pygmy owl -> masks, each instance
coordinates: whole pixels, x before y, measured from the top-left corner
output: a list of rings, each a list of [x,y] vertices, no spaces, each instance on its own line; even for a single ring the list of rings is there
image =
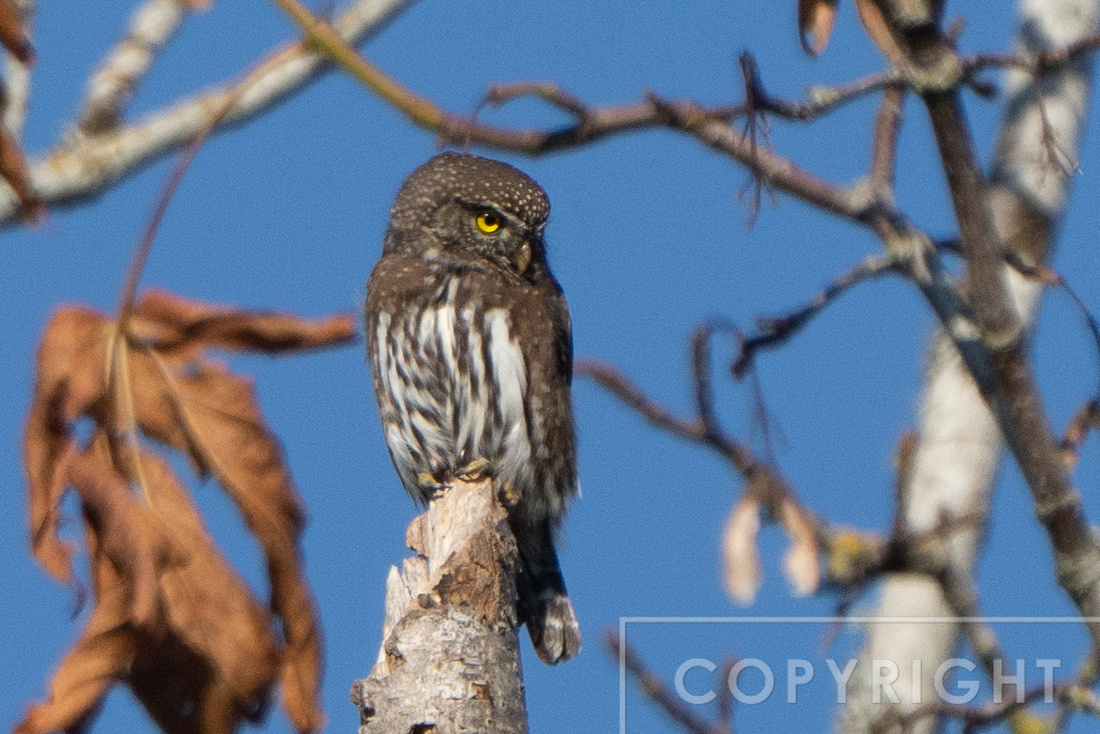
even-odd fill
[[[507,164],[470,155],[443,153],[423,164],[406,179],[395,198],[381,256],[367,285],[366,328],[375,389],[390,457],[407,492],[424,504],[458,478],[472,480],[491,475],[509,509],[509,519],[520,554],[517,608],[541,660],[553,664],[573,658],[580,646],[580,629],[562,578],[553,537],[578,486],[570,389],[572,370],[571,322],[562,290],[547,266],[543,234],[550,206],[544,190],[525,174]]]

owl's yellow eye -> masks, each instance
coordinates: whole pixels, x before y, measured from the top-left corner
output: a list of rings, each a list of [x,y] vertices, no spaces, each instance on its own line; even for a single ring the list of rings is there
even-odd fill
[[[486,211],[479,214],[476,219],[476,225],[481,232],[488,234],[494,233],[500,229],[501,223],[501,219],[499,215],[491,211]]]

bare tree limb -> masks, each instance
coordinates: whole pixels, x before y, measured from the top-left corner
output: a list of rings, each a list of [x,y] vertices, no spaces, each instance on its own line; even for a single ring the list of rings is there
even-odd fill
[[[1006,281],[1001,242],[987,200],[987,188],[959,102],[956,87],[927,90],[923,95],[929,113],[960,226],[961,244],[967,264],[967,290],[974,307],[982,339],[989,348],[995,391],[982,391],[1027,481],[1035,502],[1037,514],[1047,530],[1054,550],[1059,580],[1085,617],[1100,615],[1100,544],[1084,515],[1079,494],[1071,485],[1025,350],[1023,325],[1014,309]],[[935,38],[919,51],[926,71],[950,65],[953,52],[944,40]],[[1100,647],[1100,625],[1088,623],[1094,646]]]
[[[870,174],[872,188],[877,196],[889,195],[889,200],[893,201],[893,192],[896,173],[896,159],[898,138],[902,124],[905,90],[901,87],[889,87],[884,91],[875,124]]]
[[[245,124],[306,86],[331,67],[325,56],[302,44],[294,44],[268,59],[266,73],[252,78],[247,89],[239,90],[233,85],[215,87],[173,104],[136,122],[59,145],[43,159],[31,164],[31,179],[34,191],[49,206],[67,205],[95,198],[111,184],[135,172],[145,165],[183,147],[203,128],[215,110],[219,110],[236,94],[240,95],[219,124],[217,131]],[[411,4],[414,0],[359,0],[341,14],[333,26],[352,43],[361,43],[377,32]],[[19,218],[20,204],[9,188],[0,186],[0,225],[10,225]]]
[[[115,127],[119,122],[126,105],[138,89],[144,77],[185,18],[187,10],[179,0],[145,0],[132,14],[128,28],[123,36],[108,53],[89,79],[84,106],[78,117],[77,127],[84,134],[93,135]]]
[[[29,64],[11,54],[4,54],[4,88],[3,123],[15,141],[20,140],[29,105],[31,86],[31,69]],[[25,31],[29,38],[36,9],[35,0],[16,0],[15,5],[21,17]]]
[[[377,661],[369,676],[355,683],[350,696],[361,712],[360,732],[438,732],[442,734],[475,731],[491,734],[526,734],[527,722],[517,631],[515,572],[518,555],[507,517],[490,480],[474,484],[458,481],[440,497],[432,501],[427,512],[414,519],[407,532],[407,543],[418,555],[405,560],[401,573],[392,567],[387,583],[383,640]]]
[[[1030,69],[1009,74],[1006,110],[988,193],[995,228],[1007,251],[1036,264],[1047,262],[1054,247],[1054,236],[1067,199],[1068,179],[1042,152],[1044,115],[1064,149],[1077,151],[1089,98],[1090,59],[1081,56],[1037,79]],[[925,532],[946,517],[986,516],[1001,448],[1000,432],[955,346],[941,332],[932,343],[921,403],[920,431],[913,464],[904,523],[911,534]],[[910,688],[931,686],[931,671],[952,654],[957,639],[954,625],[870,625],[861,658],[894,660],[903,674],[895,686],[904,699]],[[1057,54],[1096,32],[1087,24],[1100,8],[1096,0],[1024,0],[1021,4],[1021,53],[1012,58],[1032,58]],[[902,573],[886,579],[876,612],[885,616],[947,616],[953,609],[932,580]],[[1014,306],[1025,324],[1033,324],[1038,311],[1040,284],[1014,272],[1007,276]],[[952,563],[960,574],[972,570],[981,541],[980,523],[972,531],[953,534],[948,548]],[[864,732],[881,710],[865,696],[852,696],[836,727],[844,732]],[[925,681],[908,680],[909,663],[918,657],[924,663]],[[927,717],[914,724],[914,733],[931,732],[934,720]]]
[[[625,672],[633,678],[645,696],[655,703],[676,725],[689,734],[728,734],[731,730],[724,726],[712,724],[701,717],[665,684],[657,674],[650,669],[642,658],[617,632],[609,630],[604,635],[605,646],[610,654],[624,666]]]

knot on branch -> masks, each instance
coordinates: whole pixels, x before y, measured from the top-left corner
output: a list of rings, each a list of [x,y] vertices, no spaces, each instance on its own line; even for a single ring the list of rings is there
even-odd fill
[[[1078,489],[1072,487],[1068,490],[1056,493],[1046,497],[1035,499],[1035,510],[1037,518],[1045,524],[1049,523],[1054,515],[1064,511],[1076,514],[1080,508],[1082,498]]]
[[[918,65],[907,65],[906,78],[911,89],[919,95],[924,96],[949,93],[959,88],[967,78],[967,70],[958,55],[949,47],[942,47],[939,53],[935,54],[933,59]]]
[[[1090,528],[1088,541],[1081,547],[1068,551],[1057,551],[1055,557],[1058,581],[1074,600],[1088,599],[1087,603],[1080,605],[1084,614],[1091,616],[1100,614],[1100,598],[1095,597],[1095,591],[1100,585],[1100,531],[1094,526]]]

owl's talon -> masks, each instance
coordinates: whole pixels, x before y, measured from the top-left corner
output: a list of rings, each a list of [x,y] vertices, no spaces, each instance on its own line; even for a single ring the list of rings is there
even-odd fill
[[[460,469],[456,473],[456,477],[463,481],[473,483],[485,478],[490,475],[492,466],[490,462],[483,458],[479,458],[472,461]]]
[[[420,472],[417,476],[418,485],[421,491],[429,500],[437,497],[441,495],[444,491],[452,486],[448,483],[441,483],[432,472]]]
[[[520,493],[513,483],[509,481],[501,481],[499,487],[498,492],[498,496],[502,504],[506,508],[511,508],[517,505],[520,499]]]

